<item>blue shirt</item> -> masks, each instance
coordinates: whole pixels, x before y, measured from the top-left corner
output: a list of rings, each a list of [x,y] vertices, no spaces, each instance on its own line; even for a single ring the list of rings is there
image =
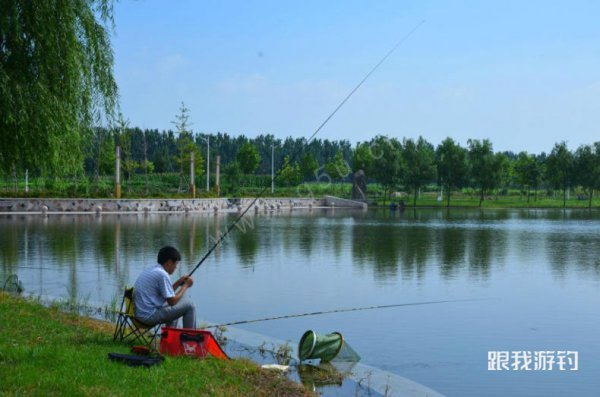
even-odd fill
[[[135,317],[143,321],[148,318],[164,305],[167,299],[176,296],[168,274],[161,264],[156,265],[143,271],[135,282],[134,291]]]

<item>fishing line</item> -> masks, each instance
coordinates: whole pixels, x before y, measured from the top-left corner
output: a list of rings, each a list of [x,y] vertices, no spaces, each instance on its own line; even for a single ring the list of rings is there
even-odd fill
[[[304,149],[315,137],[318,133],[363,84],[395,50],[413,34],[425,21],[422,20],[393,46],[379,61],[364,77],[350,92],[319,126],[300,149],[294,153],[292,157],[279,168],[273,180],[274,181],[280,177],[282,171],[285,166],[292,163]],[[200,260],[198,263],[188,275],[189,277],[197,270],[216,248],[227,236],[249,210],[267,190],[269,186],[265,186],[239,216],[232,222]]]
[[[456,302],[467,302],[489,300],[489,298],[482,298],[478,299],[468,299],[448,300],[430,301],[395,304],[373,306],[353,308],[349,308],[330,310],[305,313],[263,318],[259,319],[245,320],[208,326],[204,328],[214,328],[226,326],[243,324],[259,322],[293,318],[318,315],[347,312],[392,308],[399,307],[412,306],[436,304]]]

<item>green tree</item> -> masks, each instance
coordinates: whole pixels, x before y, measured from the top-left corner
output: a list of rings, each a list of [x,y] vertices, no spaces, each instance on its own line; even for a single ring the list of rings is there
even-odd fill
[[[349,175],[350,171],[347,162],[344,160],[342,151],[338,151],[333,157],[328,160],[324,167],[325,172],[331,177],[334,182],[336,181],[341,182],[343,178]]]
[[[551,185],[554,188],[563,190],[563,208],[566,208],[566,196],[568,189],[572,186],[574,177],[574,158],[572,152],[569,151],[565,141],[555,144],[552,151],[548,156],[545,163],[546,169],[546,179]]]
[[[257,150],[255,146],[250,143],[246,143],[239,148],[237,155],[237,161],[239,166],[241,170],[244,174],[250,174],[254,173],[260,162],[260,157]]]
[[[186,180],[185,176],[191,161],[191,153],[194,152],[194,171],[197,177],[203,175],[204,171],[204,160],[198,146],[195,144],[189,120],[189,110],[182,101],[179,114],[175,116],[175,121],[171,122],[176,126],[177,138],[176,142],[177,146],[177,155],[176,160],[179,167],[179,191],[184,191],[187,187],[185,181]]]
[[[500,153],[494,154],[491,142],[485,138],[484,141],[468,139],[469,152],[468,150],[469,169],[473,184],[479,189],[480,196],[479,205],[481,207],[484,197],[485,191],[499,187],[506,169],[506,157]]]
[[[318,163],[311,153],[306,153],[301,157],[300,166],[299,164],[302,177],[306,179],[315,178],[315,174],[319,167]]]
[[[462,187],[466,179],[468,171],[467,155],[467,151],[452,139],[448,137],[436,148],[436,163],[440,184],[446,192],[447,198],[447,207],[450,207],[450,197],[453,189]]]
[[[98,175],[113,175],[115,170],[115,165],[116,151],[114,137],[108,129],[107,131],[102,133],[103,137],[99,139],[99,144],[97,148],[98,152]]]
[[[373,155],[369,144],[365,142],[357,144],[357,145],[353,153],[352,160],[352,170],[355,172],[362,169],[368,176],[372,165],[373,159]]]
[[[85,132],[84,146],[83,151],[86,157],[84,165],[85,171],[91,175],[96,182],[101,175],[113,175],[115,167],[115,138],[112,130],[104,128],[97,127]]]
[[[596,142],[594,146],[590,145],[582,145],[575,151],[574,162],[575,182],[581,186],[588,196],[588,208],[592,208],[592,199],[594,190],[600,188],[600,142]]]
[[[541,177],[541,169],[540,164],[534,156],[529,154],[526,152],[520,152],[513,164],[513,173],[515,181],[519,186],[527,191],[527,203],[530,203],[530,194],[532,187],[536,193],[535,197],[537,200],[537,190],[539,186]]]
[[[302,175],[301,170],[298,163],[289,164],[289,156],[286,156],[284,160],[284,165],[280,172],[277,180],[281,182],[284,186],[296,186],[301,183]]]
[[[43,174],[63,175],[82,172],[83,167],[82,138],[84,130],[90,130],[102,113],[110,120],[117,102],[117,87],[113,75],[113,55],[110,43],[110,31],[112,27],[112,0],[31,1],[25,0],[14,0],[0,2],[0,142],[0,172],[7,173],[16,168],[34,169]]]
[[[370,173],[375,180],[380,183],[384,190],[384,203],[389,195],[396,186],[400,183],[404,165],[402,158],[402,148],[401,144],[397,139],[384,136],[377,136],[371,141],[370,149],[373,156]]]
[[[417,195],[420,188],[434,179],[436,175],[435,158],[435,152],[432,144],[420,137],[416,143],[411,139],[404,139],[403,144],[402,156],[406,166],[403,178],[404,184],[412,189],[414,196],[413,206],[416,206]]]
[[[129,120],[126,120],[123,115],[119,113],[115,132],[115,136],[121,152],[121,167],[126,174],[127,182],[127,191],[131,193],[131,175],[139,168],[140,164],[132,158],[132,138],[133,130],[129,126]]]
[[[227,193],[232,194],[237,194],[240,184],[242,175],[241,170],[237,162],[233,161],[224,166],[223,172],[225,179],[227,183]]]

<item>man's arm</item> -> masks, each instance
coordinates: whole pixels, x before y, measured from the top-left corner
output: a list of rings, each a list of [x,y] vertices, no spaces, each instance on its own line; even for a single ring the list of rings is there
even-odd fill
[[[177,291],[175,297],[167,298],[166,300],[169,306],[173,306],[177,304],[183,296],[186,290],[193,285],[193,280],[189,277],[185,276],[176,281],[173,285],[174,289],[180,286],[182,287]]]

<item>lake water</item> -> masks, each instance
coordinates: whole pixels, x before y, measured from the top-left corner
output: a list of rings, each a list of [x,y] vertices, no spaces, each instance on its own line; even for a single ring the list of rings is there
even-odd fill
[[[238,327],[296,344],[306,329],[324,333],[338,330],[362,357],[362,362],[399,374],[449,396],[596,396],[600,385],[600,213],[584,211],[530,210],[408,210],[402,214],[385,211],[344,211],[338,209],[286,212],[248,216],[244,232],[235,229],[224,245],[216,250],[194,275],[195,283],[188,293],[199,309],[199,319],[219,323],[324,310],[445,300],[475,300],[331,314],[247,324]],[[184,257],[175,277],[192,269],[219,232],[234,219],[233,215],[154,215],[50,216],[0,215],[0,269],[2,274],[17,273],[28,293],[50,297],[78,299],[103,306],[120,294],[123,286],[132,284],[143,268],[155,264],[157,249],[166,244],[177,246]],[[532,352],[531,370],[488,371],[489,351]],[[534,370],[533,355],[540,350],[556,357],[564,351],[578,351],[577,370],[568,362],[564,370]]]

